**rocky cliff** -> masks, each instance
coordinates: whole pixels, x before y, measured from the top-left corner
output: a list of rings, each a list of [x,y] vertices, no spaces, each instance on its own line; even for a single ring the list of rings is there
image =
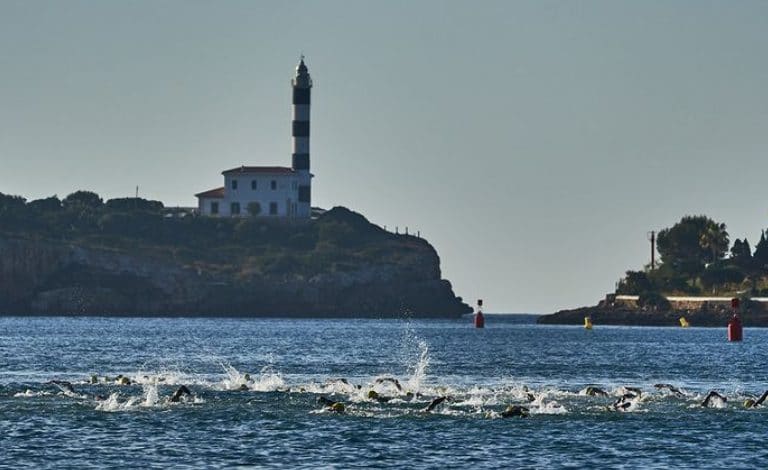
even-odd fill
[[[28,230],[0,233],[0,314],[143,315],[299,316],[438,317],[455,317],[472,310],[453,294],[449,281],[441,279],[438,254],[428,242],[417,237],[387,233],[352,211],[336,207],[318,219],[295,225],[282,225],[278,222],[218,220],[215,229],[205,228],[202,236],[191,236],[188,231],[197,229],[195,224],[210,225],[212,221],[159,221],[165,234],[153,235],[159,242],[139,236],[114,235],[104,228],[98,235],[50,237]],[[167,227],[162,224],[183,224],[183,228]]]

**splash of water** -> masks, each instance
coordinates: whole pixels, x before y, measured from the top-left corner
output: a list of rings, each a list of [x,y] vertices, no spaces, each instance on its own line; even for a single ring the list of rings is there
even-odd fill
[[[281,374],[270,365],[263,367],[258,378],[251,386],[251,390],[264,392],[269,391],[274,391],[285,387],[285,382]]]
[[[159,395],[158,390],[156,384],[148,384],[143,386],[144,398],[143,396],[142,407],[154,407],[158,405],[159,401]]]
[[[416,363],[409,366],[410,377],[406,383],[406,389],[414,393],[418,393],[421,389],[427,374],[427,369],[430,363],[429,348],[427,342],[424,340],[419,340],[418,344],[419,354]]]
[[[259,376],[254,379],[249,373],[243,373],[231,365],[220,362],[221,367],[224,369],[226,376],[220,383],[220,388],[224,390],[248,390],[265,392],[278,390],[285,387],[285,382],[281,374],[275,370],[273,366],[269,365],[263,367],[260,372]]]

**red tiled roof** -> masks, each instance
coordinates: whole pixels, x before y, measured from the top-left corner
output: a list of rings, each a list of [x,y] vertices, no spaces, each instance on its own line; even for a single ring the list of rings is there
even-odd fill
[[[202,198],[224,198],[224,187],[221,187],[196,194],[195,193],[195,197]]]
[[[295,173],[293,169],[288,167],[268,166],[242,166],[239,167],[223,171],[222,174],[239,173],[254,173],[277,174],[290,174]]]

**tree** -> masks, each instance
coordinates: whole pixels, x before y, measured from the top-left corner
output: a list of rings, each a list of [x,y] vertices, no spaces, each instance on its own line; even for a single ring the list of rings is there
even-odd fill
[[[0,193],[0,220],[7,222],[18,222],[23,219],[26,208],[25,204],[26,200],[22,197],[18,196],[8,195]]]
[[[23,210],[26,202],[26,199],[20,196],[8,195],[0,193],[0,212],[6,212],[19,211]]]
[[[77,208],[88,208],[95,209],[101,207],[104,201],[95,192],[81,190],[70,194],[62,201],[63,205],[66,209]]]
[[[728,234],[724,223],[717,224],[711,221],[709,222],[701,235],[700,234],[699,243],[702,248],[708,250],[711,254],[710,263],[713,263],[722,258],[725,254],[728,248],[729,243]]]
[[[61,210],[62,206],[62,201],[55,195],[50,197],[41,199],[33,200],[27,204],[30,209],[37,213],[41,213],[54,212]]]
[[[748,270],[753,266],[753,261],[751,249],[747,239],[742,240],[736,239],[731,249],[731,261],[733,265],[744,270]]]
[[[644,292],[655,290],[653,284],[646,274],[646,273],[639,271],[627,271],[625,277],[619,281],[619,284],[615,293],[622,295],[638,295]]]
[[[126,212],[135,211],[139,211],[155,213],[161,212],[164,206],[161,201],[148,200],[141,198],[130,197],[128,198],[117,198],[108,200],[105,205],[106,208],[111,211],[122,211]]]
[[[705,216],[685,216],[676,224],[659,232],[657,239],[657,246],[662,262],[677,272],[693,277],[702,272],[706,263],[716,261],[723,257],[728,247],[728,235],[725,224],[719,224]]]
[[[760,240],[756,246],[753,257],[753,261],[755,266],[758,270],[765,271],[768,267],[768,239],[766,239],[766,234],[763,230]]]
[[[746,273],[744,271],[733,266],[717,264],[712,264],[705,269],[700,278],[703,287],[707,289],[712,289],[713,295],[716,291],[716,287],[726,284],[737,284],[743,282],[746,277]]]

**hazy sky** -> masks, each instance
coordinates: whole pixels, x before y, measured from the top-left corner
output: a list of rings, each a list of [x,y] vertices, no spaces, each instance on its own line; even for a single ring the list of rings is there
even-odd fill
[[[440,252],[444,276],[452,281],[457,294],[472,302],[482,296],[489,311],[541,312],[596,303],[626,270],[640,268],[650,257],[646,232],[670,226],[685,214],[705,214],[727,224],[732,238],[748,236],[753,245],[768,220],[768,1],[449,2],[445,1],[78,1],[0,0],[0,191],[33,199],[88,188],[107,198],[132,195],[137,184],[143,197],[162,200],[168,205],[195,206],[194,193],[222,185],[221,171],[241,164],[290,166],[290,83],[299,55],[304,52],[313,79],[312,138],[313,204],[320,207],[347,206],[378,224],[420,231]]]

